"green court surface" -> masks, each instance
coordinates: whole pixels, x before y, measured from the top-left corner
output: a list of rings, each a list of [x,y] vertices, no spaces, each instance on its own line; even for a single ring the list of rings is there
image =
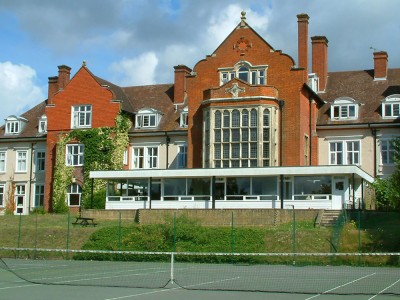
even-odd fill
[[[398,296],[376,294],[362,295],[328,295],[321,293],[310,294],[286,293],[253,292],[233,291],[191,290],[184,289],[174,284],[170,285],[165,288],[138,288],[116,287],[89,286],[65,285],[65,277],[58,279],[61,284],[43,284],[31,283],[16,276],[9,271],[0,268],[0,299],[5,300],[36,300],[51,299],[60,300],[69,299],[106,300],[129,299],[154,300],[158,299],[169,300],[180,300],[186,299],[195,300],[199,299],[234,300],[238,299],[253,300],[262,299],[266,300],[273,299],[279,300],[294,299],[322,299],[326,300],[351,299],[398,299]],[[78,277],[76,284],[87,279],[91,276],[90,280],[95,280],[99,277],[92,274],[85,273]],[[279,278],[288,286],[292,285],[296,274],[293,274],[294,278],[288,274],[288,278]],[[356,288],[359,283],[355,281],[348,284],[346,288]],[[211,271],[207,274],[212,281],[213,272]],[[31,266],[25,266],[30,271],[36,270]],[[386,282],[381,283],[387,287],[392,283]],[[317,280],[318,274],[313,277],[308,279]],[[337,289],[336,283],[331,284]],[[400,272],[397,275],[400,282]],[[129,280],[135,280],[134,276]],[[198,272],[203,272],[200,268]],[[53,279],[53,283],[58,281]],[[371,280],[368,284],[373,284]],[[370,270],[364,269],[369,272]]]

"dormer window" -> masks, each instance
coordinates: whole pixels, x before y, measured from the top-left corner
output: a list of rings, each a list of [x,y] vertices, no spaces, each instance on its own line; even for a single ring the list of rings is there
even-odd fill
[[[136,118],[136,123],[135,127],[138,128],[148,128],[157,127],[159,124],[161,117],[162,113],[158,111],[153,109],[142,109],[137,113]]]
[[[185,107],[180,113],[180,127],[183,128],[187,128],[188,126],[188,107]]]
[[[387,97],[383,102],[382,100],[382,117],[385,118],[396,118],[400,117],[400,94],[395,94],[397,95],[392,95]]]
[[[43,134],[47,133],[47,119],[46,115],[43,115],[39,120],[38,129],[38,133]]]
[[[21,133],[23,129],[23,128],[28,121],[25,118],[13,116],[9,116],[11,117],[6,118],[5,131],[6,134],[12,135],[16,135]]]
[[[345,98],[336,99],[333,103],[331,107],[331,119],[336,120],[353,120],[358,118],[358,105],[355,101],[355,100],[347,97]]]
[[[266,75],[267,65],[253,66],[248,62],[240,61],[234,67],[230,68],[223,68],[219,69],[220,79],[220,86],[235,78],[238,78],[253,85],[266,85]]]
[[[318,76],[314,73],[312,73],[308,75],[308,84],[311,89],[315,92],[318,92],[319,88],[319,80]]]

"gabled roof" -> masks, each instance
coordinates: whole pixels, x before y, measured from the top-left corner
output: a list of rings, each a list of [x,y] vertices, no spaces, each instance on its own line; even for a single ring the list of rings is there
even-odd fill
[[[381,102],[387,97],[394,94],[400,94],[400,69],[388,69],[387,80],[374,80],[374,70],[349,71],[345,72],[332,72],[328,74],[328,83],[325,93],[319,93],[319,96],[327,103],[320,109],[318,121],[318,125],[331,125],[336,124],[340,125],[351,124],[382,123],[400,123],[400,119],[383,119],[381,115]],[[357,120],[339,121],[330,119],[330,107],[334,100],[341,97],[350,97],[360,104],[359,111],[359,116]]]

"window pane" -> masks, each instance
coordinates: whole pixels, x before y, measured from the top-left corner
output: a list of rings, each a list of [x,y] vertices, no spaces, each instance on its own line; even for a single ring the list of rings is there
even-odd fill
[[[221,113],[220,111],[216,111],[215,114],[215,128],[221,128]]]

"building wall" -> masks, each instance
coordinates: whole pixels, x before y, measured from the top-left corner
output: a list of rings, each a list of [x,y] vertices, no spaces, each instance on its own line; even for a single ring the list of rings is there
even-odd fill
[[[54,165],[55,165],[56,145],[59,140],[60,134],[71,131],[71,118],[72,106],[89,104],[92,105],[92,128],[110,126],[115,126],[114,121],[120,110],[120,103],[112,101],[114,96],[112,92],[106,87],[101,86],[95,79],[93,75],[83,66],[65,87],[63,90],[59,90],[52,98],[52,104],[46,107],[46,115],[48,120],[47,131],[47,152],[48,156],[46,166],[46,187],[45,208],[52,210],[51,205]]]
[[[44,141],[38,142],[25,142],[19,141],[15,142],[0,143],[0,151],[5,151],[6,155],[6,168],[5,172],[0,172],[0,185],[4,188],[3,203],[0,207],[0,212],[4,210],[9,199],[12,194],[11,190],[13,184],[17,186],[23,186],[23,194],[19,194],[23,197],[23,202],[19,203],[16,202],[17,191],[14,192],[14,200],[17,206],[18,210],[15,210],[15,213],[29,214],[27,213],[35,207],[35,199],[36,185],[44,185],[45,170],[39,171],[37,169],[37,152],[41,152],[46,150],[46,145]],[[17,152],[20,151],[26,153],[26,159],[24,160],[25,170],[23,171],[18,171],[17,162]]]
[[[278,92],[277,98],[285,101],[283,113],[283,136],[282,144],[283,150],[282,165],[303,165],[303,155],[294,154],[292,148],[301,149],[302,138],[300,138],[300,124],[308,121],[308,115],[302,115],[300,111],[300,92],[306,78],[304,69],[293,69],[295,64],[292,58],[278,51],[274,51],[264,40],[251,29],[246,27],[237,27],[217,49],[213,54],[198,62],[193,70],[195,75],[187,78],[187,88],[189,103],[189,125],[188,130],[189,156],[189,167],[201,167],[203,149],[202,144],[202,103],[205,91],[211,88],[216,88],[220,86],[218,68],[232,67],[240,61],[247,61],[253,65],[268,65],[267,76],[267,85],[275,88]],[[240,43],[245,44],[245,48],[234,47]],[[236,105],[245,105],[244,100],[241,104],[239,99]],[[246,91],[238,97],[246,97]]]

